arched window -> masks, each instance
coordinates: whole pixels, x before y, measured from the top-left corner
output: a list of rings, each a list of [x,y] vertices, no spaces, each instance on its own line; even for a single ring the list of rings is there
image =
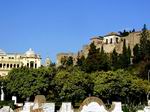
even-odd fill
[[[112,44],[112,37],[110,40],[110,44]]]
[[[27,67],[29,67],[29,63],[27,63]]]
[[[37,64],[35,62],[35,68],[37,68]]]
[[[30,63],[30,68],[34,68],[34,62],[32,60]]]
[[[3,68],[5,68],[6,64],[3,64]]]
[[[7,64],[7,68],[9,68],[9,64]]]
[[[106,44],[108,44],[108,39],[106,39]]]
[[[2,63],[0,63],[0,68],[2,68]]]
[[[17,68],[19,68],[19,64],[17,64]]]
[[[116,38],[116,43],[119,43],[118,38]]]
[[[12,64],[10,64],[10,68],[12,68]]]

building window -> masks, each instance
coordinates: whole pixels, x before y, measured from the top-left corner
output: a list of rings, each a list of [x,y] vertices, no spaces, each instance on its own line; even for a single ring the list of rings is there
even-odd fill
[[[119,43],[118,38],[116,38],[116,43]]]
[[[37,68],[37,64],[35,64],[35,68]]]
[[[29,63],[27,63],[27,67],[29,67]]]
[[[17,64],[17,68],[19,68],[19,64]]]
[[[3,64],[3,68],[5,68],[6,64]]]
[[[14,64],[14,68],[16,68],[16,64]]]
[[[9,64],[7,64],[7,68],[9,68]]]
[[[110,40],[110,44],[112,44],[112,37]]]
[[[12,68],[12,64],[10,64],[10,68]]]
[[[0,63],[0,68],[2,68],[2,63]]]
[[[10,59],[14,59],[14,57],[7,57]]]
[[[32,60],[30,63],[30,68],[33,68],[34,66],[34,62]]]
[[[4,57],[2,57],[0,58],[4,59]]]
[[[106,44],[108,44],[108,39],[106,39]]]

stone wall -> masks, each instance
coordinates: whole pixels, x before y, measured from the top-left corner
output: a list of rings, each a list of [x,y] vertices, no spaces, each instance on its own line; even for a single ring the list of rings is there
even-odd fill
[[[108,43],[108,44],[105,43],[103,38],[106,38],[104,37],[102,38],[101,36],[91,38],[90,41],[90,43],[86,45],[83,46],[82,50],[80,50],[77,54],[71,53],[73,54],[67,53],[62,53],[57,55],[57,60],[56,65],[59,66],[61,65],[61,62],[60,61],[62,57],[67,56],[67,57],[72,56],[74,60],[74,64],[76,64],[76,60],[78,56],[80,57],[82,56],[87,57],[88,55],[89,50],[90,46],[90,45],[93,41],[96,46],[96,48],[101,48],[103,46],[105,52],[108,53],[112,53],[114,49],[115,48],[117,52],[117,53],[121,54],[122,53],[123,41],[125,38],[126,42],[126,47],[130,46],[131,50],[132,57],[133,55],[133,49],[136,44],[139,44],[140,40],[140,35],[141,31],[137,31],[139,32],[133,32],[128,34],[130,35],[123,37],[121,37],[117,36],[119,37],[119,41],[116,43],[111,43],[113,44]]]

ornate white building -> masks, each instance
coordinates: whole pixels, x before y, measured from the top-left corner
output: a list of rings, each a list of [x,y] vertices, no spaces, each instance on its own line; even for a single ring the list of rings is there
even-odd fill
[[[41,66],[41,59],[40,55],[36,54],[31,48],[29,50],[22,54],[18,53],[7,53],[0,49],[0,76],[6,76],[11,69],[14,68],[18,68],[24,66],[31,68],[37,68]]]

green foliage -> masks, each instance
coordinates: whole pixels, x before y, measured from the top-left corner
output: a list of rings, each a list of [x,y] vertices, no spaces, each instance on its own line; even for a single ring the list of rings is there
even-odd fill
[[[126,103],[137,101],[135,102],[139,102],[145,99],[146,99],[146,94],[150,89],[150,83],[146,81],[144,81],[135,76],[132,76],[129,72],[122,70],[116,70],[118,71],[101,72],[97,72],[93,74],[95,78],[94,87],[94,94],[99,96],[99,97],[107,99],[120,100],[123,102],[128,102]]]
[[[89,89],[88,86],[89,82],[88,77],[88,75],[82,71],[81,71],[77,68],[71,68],[71,69],[59,71],[54,78],[53,83],[55,86],[56,91],[57,91],[56,95],[58,95],[55,97],[60,98],[57,100],[64,101],[73,101],[71,102],[79,101],[84,99],[86,94],[86,90]]]
[[[134,46],[133,51],[134,56],[133,59],[133,63],[139,63],[141,61],[145,61],[146,62],[150,61],[150,34],[146,27],[146,24],[144,24],[144,26],[140,35],[141,35],[140,39],[140,43],[138,46],[138,44]]]
[[[99,61],[98,63],[98,61],[100,57],[99,54],[99,49],[96,49],[96,47],[93,42],[92,44],[91,42],[89,52],[87,57],[84,62],[83,66],[83,70],[86,72],[90,73],[91,72],[98,70]]]
[[[123,49],[122,54],[119,55],[119,62],[118,62],[120,67],[118,68],[127,68],[129,66],[131,62],[130,61],[131,55],[131,51],[129,45],[127,49],[126,45],[126,41],[124,38],[123,45]]]
[[[135,64],[140,62],[141,60],[141,55],[140,48],[138,44],[136,44],[133,49],[133,55],[134,55],[133,59],[133,63],[135,63]]]
[[[66,66],[69,66],[73,65],[73,57],[69,56],[66,63]]]
[[[131,51],[130,46],[126,47],[126,43],[124,39],[123,44],[123,50],[122,54],[118,54],[115,49],[111,55],[106,54],[102,45],[101,49],[97,49],[93,42],[91,43],[89,51],[87,58],[83,57],[78,57],[76,66],[73,66],[73,57],[65,57],[61,59],[62,66],[56,69],[53,65],[49,67],[43,67],[36,69],[31,69],[24,67],[16,69],[11,70],[5,80],[0,78],[0,82],[4,82],[4,90],[6,86],[7,91],[12,95],[17,95],[18,97],[25,98],[34,96],[38,94],[44,94],[49,101],[59,102],[66,101],[70,101],[74,103],[80,102],[88,96],[94,95],[106,100],[120,100],[124,103],[131,103],[136,104],[134,103],[144,102],[146,99],[146,95],[150,89],[150,83],[142,79],[147,79],[147,74],[150,67],[150,47],[149,34],[145,26],[142,31],[141,36],[140,44],[135,46],[133,50],[134,57],[133,58],[134,65],[128,66],[130,65]],[[111,69],[115,71],[107,71]],[[130,106],[126,111],[130,110]],[[124,68],[120,70],[119,68]],[[132,107],[132,111],[134,110]]]
[[[62,59],[61,57],[61,65],[62,67],[66,67],[67,59],[67,57],[65,55]]]
[[[122,108],[123,112],[137,112],[139,110],[143,110],[144,109],[144,105],[138,104],[139,105],[135,104],[137,105],[133,104],[125,104],[127,105],[123,105]]]
[[[101,48],[100,57],[98,61],[99,61],[98,69],[99,71],[103,70],[106,71],[110,70],[110,60],[107,54],[104,52],[103,47],[103,45]]]
[[[61,65],[60,69],[62,67],[63,68],[67,68],[69,66],[73,66],[73,57],[71,56],[67,57],[65,55],[62,59],[61,57]]]
[[[142,59],[147,60],[147,56],[148,58],[150,56],[149,52],[150,54],[150,46],[149,48],[150,44],[149,46],[150,42],[149,40],[150,38],[150,34],[146,27],[146,24],[144,24],[144,26],[142,30],[140,41],[140,46]]]
[[[48,90],[50,82],[52,79],[54,75],[55,74],[53,69],[51,68],[42,67],[38,69],[31,69],[25,67],[14,69],[11,72],[10,71],[6,80],[6,84],[7,90],[11,92],[11,93],[15,95],[19,95],[21,98],[25,98],[37,95],[38,94],[43,94]]]
[[[54,68],[50,67],[49,68],[45,67],[44,67],[37,69],[22,68],[14,69],[11,71],[6,79],[6,83],[7,91],[13,95],[17,95],[18,97],[25,98],[34,96],[38,94],[44,94],[49,101],[56,101],[60,102],[65,101],[70,101],[74,103],[72,104],[83,101],[87,96],[91,95],[98,96],[103,99],[116,100],[121,100],[121,101],[126,103],[131,102],[143,102],[146,98],[146,94],[150,89],[149,83],[135,76],[134,76],[127,71],[122,70],[103,72],[105,71],[100,71],[89,73],[84,73],[86,72],[80,70],[78,66],[72,67],[74,66],[70,66],[65,69],[58,69],[57,72]]]
[[[14,109],[14,101],[0,101],[0,108],[2,108],[4,106],[10,106],[10,108]]]
[[[105,71],[109,70],[110,68],[109,58],[105,52],[104,54],[103,45],[101,48],[101,52],[100,49],[96,49],[96,45],[95,47],[94,43],[91,43],[88,55],[83,64],[83,70],[88,73],[91,73],[92,72],[104,70]]]
[[[112,69],[117,69],[119,65],[118,64],[118,52],[117,54],[116,49],[114,49],[112,54],[111,55],[111,63]]]
[[[79,68],[83,67],[83,64],[85,60],[85,57],[83,56],[79,57],[77,59],[77,66],[81,67]]]
[[[119,33],[121,37],[128,36],[129,34],[129,32],[125,30],[123,32],[119,31]]]

